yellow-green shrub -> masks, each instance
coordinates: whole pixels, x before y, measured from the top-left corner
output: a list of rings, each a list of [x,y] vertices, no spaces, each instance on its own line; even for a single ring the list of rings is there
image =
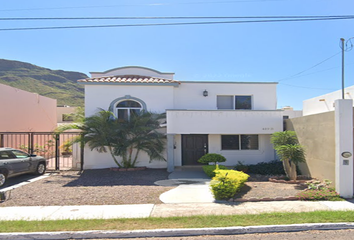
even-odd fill
[[[215,176],[212,181],[210,185],[215,199],[219,200],[232,198],[236,193],[236,192],[240,190],[249,177],[250,176],[240,171],[230,170],[224,170],[218,169],[213,172],[215,172]]]
[[[215,169],[222,169],[227,170],[228,168],[222,165],[204,165],[203,168],[203,170],[206,174],[208,176],[211,178],[215,177]]]

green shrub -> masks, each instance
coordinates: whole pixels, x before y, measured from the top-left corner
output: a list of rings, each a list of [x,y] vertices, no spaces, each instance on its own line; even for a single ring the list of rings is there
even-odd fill
[[[219,161],[219,163],[221,162],[225,162],[226,160],[227,159],[223,156],[219,154],[213,153],[210,153],[206,154],[199,159],[198,162],[206,164],[213,163],[214,163],[215,166]]]
[[[218,167],[218,169],[228,170],[228,168],[222,165],[204,165],[203,167],[203,171],[205,172],[207,176],[211,178],[215,177],[215,172],[213,171],[217,168],[215,167]]]
[[[278,160],[274,160],[270,162],[261,162],[257,164],[245,165],[244,163],[240,162],[235,166],[235,169],[239,171],[244,171],[244,169],[247,169],[247,172],[250,173],[265,175],[286,175],[284,170],[283,163]],[[300,170],[297,166],[297,172],[300,176],[301,174]]]
[[[242,188],[244,184],[248,179],[249,175],[246,174],[242,172],[233,170],[222,170],[218,169],[216,170],[215,171],[215,176],[212,181],[210,185],[211,185],[212,192],[215,198],[215,199],[219,200],[232,198],[236,193],[238,191]]]

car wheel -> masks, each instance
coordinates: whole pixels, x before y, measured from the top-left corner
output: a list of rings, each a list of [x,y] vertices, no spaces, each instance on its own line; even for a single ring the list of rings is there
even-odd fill
[[[43,163],[39,163],[37,167],[36,174],[39,175],[43,175],[45,173],[46,169],[46,165]]]
[[[4,185],[6,181],[6,177],[5,173],[0,172],[0,187]]]

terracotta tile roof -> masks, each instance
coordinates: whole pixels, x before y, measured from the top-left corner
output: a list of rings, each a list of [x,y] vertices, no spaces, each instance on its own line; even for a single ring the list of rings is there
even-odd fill
[[[89,83],[179,83],[181,82],[169,79],[145,76],[131,75],[125,75],[123,76],[108,76],[93,78],[82,79],[78,80],[78,82]]]

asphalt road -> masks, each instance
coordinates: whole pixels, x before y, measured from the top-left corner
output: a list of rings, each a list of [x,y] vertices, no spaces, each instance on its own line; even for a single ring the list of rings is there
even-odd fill
[[[314,239],[318,240],[327,239],[354,240],[354,229],[349,229],[347,230],[337,230],[315,231],[295,232],[277,233],[255,234],[236,235],[214,236],[208,236],[186,237],[180,237],[158,238],[139,238],[139,240],[235,240],[233,239],[240,240],[299,240],[310,240]],[[127,238],[122,239],[117,240],[126,240]],[[105,238],[100,240],[106,240]]]

